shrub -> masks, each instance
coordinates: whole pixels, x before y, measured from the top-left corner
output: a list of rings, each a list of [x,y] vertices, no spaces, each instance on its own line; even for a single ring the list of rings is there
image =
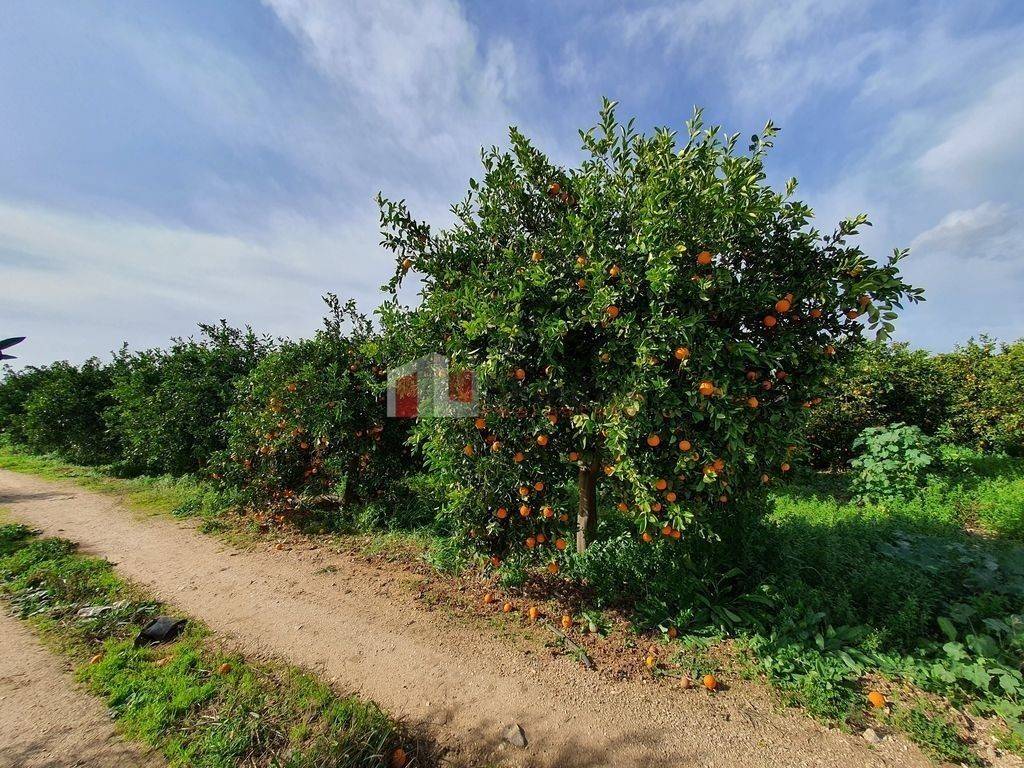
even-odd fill
[[[865,429],[900,422],[920,427],[927,435],[934,435],[947,420],[956,384],[939,366],[936,359],[924,350],[910,350],[907,344],[868,344],[830,373],[823,387],[833,394],[812,412],[807,427],[807,436],[812,462],[817,467],[844,467],[853,456],[853,442]]]
[[[239,381],[236,402],[230,409],[227,425],[228,446],[220,462],[223,480],[244,490],[251,503],[269,503],[279,511],[293,513],[319,506],[396,496],[412,463],[404,447],[405,423],[387,418],[384,399],[386,372],[379,355],[379,342],[367,318],[357,313],[353,301],[342,307],[334,296],[327,299],[333,310],[324,329],[308,340],[285,343],[258,363],[251,374]]]
[[[950,382],[953,390],[947,423],[950,434],[955,441],[986,451],[1001,451],[1016,456],[1024,456],[1024,340],[1001,345],[983,336],[980,342],[973,341],[951,353],[939,355],[936,360],[937,366]]]
[[[26,446],[28,440],[25,431],[25,413],[28,400],[32,394],[50,374],[49,367],[28,367],[17,372],[9,366],[5,366],[0,384],[0,432],[6,439],[19,445]]]
[[[876,502],[908,499],[922,486],[928,468],[934,463],[932,443],[918,427],[899,423],[884,427],[872,427],[864,430],[854,442],[853,448],[860,453],[851,463],[854,473],[852,488],[855,495],[863,501]]]
[[[58,362],[46,367],[35,369],[5,382],[5,390],[9,384],[17,391],[11,399],[16,400],[24,393],[20,414],[13,415],[10,436],[35,453],[55,453],[69,461],[81,464],[106,464],[117,458],[117,441],[107,432],[102,413],[111,403],[108,391],[110,384],[110,369],[94,357],[78,366],[65,362]]]
[[[899,301],[921,295],[899,279],[900,251],[879,265],[847,242],[867,220],[863,216],[842,222],[832,235],[810,229],[811,209],[791,197],[795,180],[780,194],[766,186],[763,162],[776,130],[770,123],[741,154],[737,138],[703,126],[698,112],[681,142],[669,129],[645,136],[616,121],[613,104],[605,102],[599,127],[581,134],[588,157],[579,168],[557,168],[518,131],[511,129],[511,152],[485,151],[483,179],[471,181],[468,197],[454,206],[455,225],[439,233],[412,218],[404,204],[381,200],[384,244],[396,253],[399,268],[389,286],[395,292],[412,269],[423,275],[422,305],[410,316],[409,355],[441,350],[457,365],[474,369],[484,400],[480,420],[420,420],[415,433],[429,467],[442,480],[447,492],[444,513],[475,546],[496,559],[518,552],[556,567],[573,534],[569,510],[577,509],[576,546],[582,551],[595,536],[599,484],[648,541],[663,534],[675,541],[725,542],[719,563],[733,557],[749,520],[764,513],[763,485],[788,470],[798,450],[804,413],[828,394],[821,384],[835,357],[842,360],[860,343],[866,325],[888,334]]]
[[[154,349],[135,353],[122,353],[112,367],[111,395],[113,403],[106,413],[106,419],[113,433],[119,438],[123,453],[122,467],[130,473],[169,474],[180,475],[198,470],[206,465],[212,456],[227,445],[223,420],[233,398],[237,381],[249,373],[270,348],[269,340],[255,335],[250,329],[240,330],[229,327],[223,321],[218,325],[200,325],[201,339],[174,339],[169,350]]]

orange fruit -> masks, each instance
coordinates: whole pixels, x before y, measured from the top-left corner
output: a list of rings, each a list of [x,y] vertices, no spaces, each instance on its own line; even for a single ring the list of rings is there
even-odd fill
[[[720,472],[725,469],[725,464],[724,460],[720,458],[715,458],[712,465],[715,471]]]
[[[560,184],[557,182],[552,182],[548,188],[548,195],[555,196],[559,194],[561,190]]]
[[[702,251],[697,255],[696,260],[698,265],[702,266],[706,266],[712,264],[712,254],[707,251]]]
[[[822,317],[822,310],[819,308],[815,308],[810,311],[810,317],[817,319]]]
[[[519,512],[522,518],[528,517],[531,513],[530,507],[524,504],[519,508]]]
[[[468,444],[464,447],[463,451],[466,456],[471,456],[474,454],[474,450],[472,446]]]
[[[521,381],[525,379],[526,373],[524,369],[518,367],[514,373],[516,379]]]
[[[495,514],[498,519],[505,519],[508,514],[507,508],[501,507],[496,510]]]
[[[412,264],[412,259],[407,258],[402,261],[402,267],[403,271],[407,271],[411,268]]]
[[[624,502],[619,502],[617,505],[617,509],[621,512],[627,512],[629,508],[628,506],[629,505]]]
[[[569,514],[564,512],[559,514],[559,518],[558,518],[560,522],[568,522],[569,518]]]
[[[509,602],[505,602],[502,607],[502,611],[505,613],[510,613],[513,609],[513,605]]]
[[[483,597],[483,604],[488,605],[494,601],[494,597],[492,593],[488,592]]]
[[[406,753],[403,749],[399,747],[392,752],[390,760],[390,768],[405,768],[408,760]]]
[[[665,494],[665,499],[670,503],[674,503],[677,499],[677,495],[674,491],[670,491]]]
[[[553,561],[554,562],[549,563],[548,567],[548,571],[553,575],[558,573],[560,569],[558,563]]]
[[[678,529],[674,529],[672,533],[672,538],[676,540],[682,539],[681,538],[681,531]]]
[[[524,485],[519,487],[519,494],[524,498],[528,496],[530,492],[529,487]]]
[[[785,463],[781,464],[780,468],[782,472],[786,472],[790,471],[791,467],[789,463]]]
[[[580,290],[582,290],[586,288],[586,280],[583,278],[581,278],[577,280],[577,285]]]
[[[688,348],[684,347],[679,347],[675,349],[674,355],[677,359],[681,361],[687,359],[690,355]]]
[[[657,512],[658,512],[662,511],[663,507],[663,505],[659,502],[654,502],[651,507],[652,511]]]
[[[759,405],[759,400],[755,397],[752,396],[747,399],[747,405],[752,409],[756,409]]]
[[[541,481],[537,481],[534,485],[534,489],[535,491],[540,492],[544,490],[544,483]]]
[[[714,394],[715,390],[714,384],[710,381],[705,380],[705,381],[700,382],[698,390],[701,395],[705,397],[710,397]]]
[[[661,439],[659,435],[652,433],[646,438],[647,444],[651,447],[656,447],[660,445]]]
[[[490,446],[491,452],[495,453],[499,452],[502,446],[501,441],[494,440]]]
[[[679,442],[678,447],[681,452],[687,452],[691,450],[692,446],[691,442],[685,439],[684,439]]]
[[[563,629],[567,630],[571,629],[573,625],[573,621],[571,616],[565,613],[561,618],[561,624]]]
[[[674,640],[678,635],[678,630],[673,626],[669,626],[667,633],[669,638]]]
[[[655,486],[656,490],[662,491],[666,489],[668,485],[667,480],[660,478],[655,482]]]
[[[535,548],[537,542],[535,538],[531,536],[527,538],[525,542],[525,546],[529,549]]]
[[[784,314],[790,310],[791,306],[791,302],[785,298],[776,302],[775,307],[777,313]]]
[[[560,551],[564,551],[567,545],[564,539],[559,538],[555,542],[555,548]]]
[[[543,257],[541,251],[534,251],[531,255],[531,259],[536,263],[541,261]]]
[[[581,267],[585,266],[587,262],[585,257],[581,255],[576,258],[576,262],[577,266]]]
[[[614,265],[609,269],[609,275],[614,278],[620,274],[620,270],[618,266]]]
[[[873,708],[879,709],[885,707],[887,703],[886,697],[878,691],[872,690],[867,695],[867,699]]]
[[[553,509],[549,506],[544,506],[542,509],[543,516],[548,519],[552,518],[554,515]]]
[[[648,655],[645,659],[645,665],[650,669],[654,669],[657,663],[656,658],[652,655]]]
[[[605,313],[612,319],[616,318],[619,314],[619,308],[614,305],[610,305],[605,309]]]
[[[474,423],[476,429],[480,430],[484,430],[486,427],[486,421],[482,418],[477,418]]]
[[[501,558],[493,555],[490,559],[491,564],[493,568],[498,568],[502,562]]]
[[[98,663],[103,660],[104,654],[102,653],[98,653],[90,658],[89,663],[90,665],[94,665]]]
[[[831,345],[827,345],[824,350],[827,355],[830,356],[834,356],[836,352],[835,347]]]
[[[521,463],[524,459],[525,458],[523,453],[521,452],[516,452],[513,458],[513,459],[516,463]]]
[[[547,445],[549,441],[549,437],[545,434],[539,434],[536,439],[537,444],[543,447]]]
[[[578,461],[579,459],[579,453],[574,451],[568,454],[568,460],[572,462]]]
[[[672,535],[673,530],[671,526],[665,525],[662,529],[662,535],[668,537]]]
[[[846,315],[849,319],[854,320],[858,318],[860,314],[857,310],[850,310],[846,312]]]
[[[531,622],[535,622],[539,616],[539,611],[537,607],[531,606],[528,611],[528,617]]]
[[[709,674],[704,676],[702,681],[704,686],[707,690],[712,691],[716,690],[718,683],[714,675]]]
[[[649,543],[653,541],[653,537],[650,533],[645,531],[642,535],[642,538],[644,542]]]
[[[763,323],[766,327],[770,328],[774,327],[777,323],[777,318],[773,315],[768,315],[763,318]]]
[[[225,662],[219,665],[217,669],[218,673],[219,674],[223,675],[227,674],[231,672],[232,668],[230,663]]]
[[[536,536],[536,540],[538,544],[542,544],[546,543],[547,539],[546,534],[542,533],[538,533]]]

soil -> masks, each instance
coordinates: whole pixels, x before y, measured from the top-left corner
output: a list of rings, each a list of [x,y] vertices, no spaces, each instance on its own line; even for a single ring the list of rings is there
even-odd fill
[[[241,549],[196,531],[191,523],[138,515],[109,497],[15,473],[0,470],[0,503],[15,519],[80,543],[84,552],[111,560],[123,575],[148,588],[156,597],[203,621],[217,633],[247,652],[273,655],[312,670],[341,688],[377,702],[393,715],[438,741],[448,764],[528,766],[718,766],[731,768],[797,766],[929,766],[918,749],[894,734],[872,747],[860,736],[825,727],[798,712],[782,708],[774,695],[763,686],[737,678],[724,680],[727,689],[713,694],[641,673],[588,671],[577,659],[543,643],[555,637],[543,628],[525,626],[522,609],[503,615],[500,597],[483,617],[471,611],[464,615],[433,595],[424,573],[410,564],[378,562],[351,552],[337,552],[301,536]],[[513,723],[522,725],[528,744],[521,749],[503,743],[502,732]]]
[[[0,657],[0,768],[157,768],[166,765],[161,757],[139,745],[122,741],[104,707],[98,699],[77,688],[69,671],[61,668],[62,660],[45,649],[27,626],[13,616],[0,611],[0,635],[3,639]]]

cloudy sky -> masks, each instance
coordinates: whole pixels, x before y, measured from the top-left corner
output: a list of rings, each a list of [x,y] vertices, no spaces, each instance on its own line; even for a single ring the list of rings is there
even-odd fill
[[[945,350],[983,332],[1008,340],[1024,335],[1024,5],[1016,0],[900,3],[865,0],[700,0],[633,3],[568,0],[559,3],[437,0],[196,0],[76,2],[5,0],[0,37],[0,335],[29,335],[18,351],[21,365],[106,354],[123,341],[140,348],[193,332],[196,322],[223,318],[277,335],[306,335],[320,323],[320,294],[333,290],[371,310],[394,263],[378,247],[375,192],[408,199],[416,213],[440,224],[478,167],[480,146],[504,143],[508,124],[518,125],[562,163],[578,159],[577,128],[592,125],[602,95],[621,101],[620,116],[636,115],[641,126],[681,126],[696,104],[729,131],[754,132],[770,117],[783,128],[769,166],[775,183],[796,175],[824,230],[843,216],[866,211],[875,224],[862,242],[879,256],[899,245],[913,248],[905,270],[927,293],[928,303],[906,311],[898,336],[920,346]]]

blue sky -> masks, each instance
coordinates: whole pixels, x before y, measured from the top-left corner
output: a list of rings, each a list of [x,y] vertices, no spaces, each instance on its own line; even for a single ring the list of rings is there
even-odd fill
[[[1011,1],[893,3],[852,0],[601,2],[459,2],[451,0],[104,1],[6,3],[0,38],[0,335],[29,335],[18,351],[20,365],[105,354],[127,340],[133,347],[155,346],[220,317],[276,335],[307,335],[320,324],[320,294],[332,290],[372,310],[394,262],[378,246],[375,192],[408,199],[417,214],[440,224],[478,167],[480,146],[504,143],[508,124],[518,125],[560,162],[578,159],[576,129],[593,124],[602,95],[621,101],[620,116],[636,115],[641,126],[681,126],[695,105],[728,130],[751,134],[771,118],[782,127],[769,167],[776,184],[794,174],[824,230],[846,215],[866,211],[875,224],[862,243],[879,256],[899,245],[913,248],[905,270],[929,301],[906,312],[897,335],[919,346],[943,350],[985,332],[1007,340],[1024,336],[1024,4]]]

